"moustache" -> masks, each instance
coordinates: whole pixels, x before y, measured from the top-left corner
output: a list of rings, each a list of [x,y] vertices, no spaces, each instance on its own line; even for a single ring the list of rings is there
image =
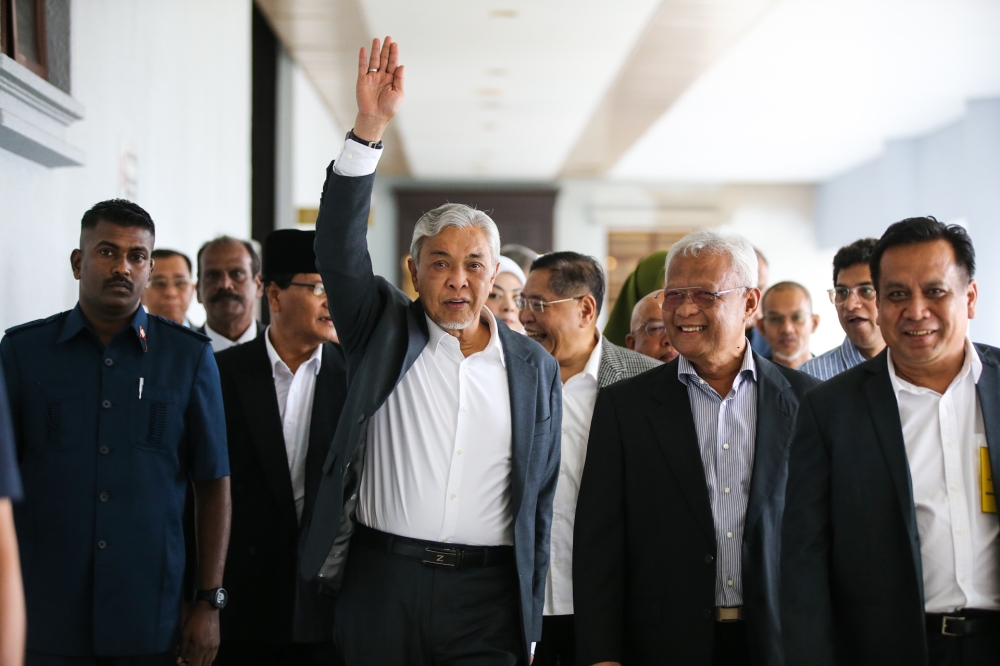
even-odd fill
[[[216,304],[226,300],[232,300],[242,304],[245,298],[241,295],[236,293],[224,291],[220,291],[215,294],[209,299],[211,304]]]
[[[126,278],[122,277],[115,278],[111,278],[104,281],[104,288],[107,289],[117,286],[123,286],[130,292],[134,291],[134,283]]]

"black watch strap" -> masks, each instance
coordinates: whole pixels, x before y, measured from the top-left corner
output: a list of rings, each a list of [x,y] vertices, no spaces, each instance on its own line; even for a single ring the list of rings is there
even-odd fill
[[[204,590],[198,590],[195,595],[195,602],[204,601],[208,603],[213,607],[217,609],[221,609],[225,607],[228,601],[228,593],[223,587]]]
[[[358,137],[351,128],[347,134],[345,140],[351,140],[374,149],[382,149],[384,146],[381,140],[374,142]]]

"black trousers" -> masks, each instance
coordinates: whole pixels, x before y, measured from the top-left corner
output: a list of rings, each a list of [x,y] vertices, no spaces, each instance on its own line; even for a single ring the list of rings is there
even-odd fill
[[[929,660],[930,666],[996,666],[1000,652],[1000,631],[985,630],[965,636],[944,636],[940,632],[934,633],[929,630],[927,635]],[[958,614],[968,617],[978,613],[987,614],[983,611],[966,611]]]
[[[346,666],[525,666],[526,651],[522,636],[518,576],[513,563],[491,567],[454,569],[424,564],[420,561],[369,547],[361,543],[352,543],[338,600],[335,624],[335,639]]]
[[[745,622],[739,621],[735,622],[716,622],[715,627],[713,645],[713,655],[712,662],[713,666],[751,666],[751,662]]]
[[[25,666],[170,666],[175,664],[176,656],[173,652],[158,654],[127,656],[103,657],[82,657],[55,655],[28,651],[25,655]]]
[[[236,641],[225,641],[224,636],[214,664],[220,666],[341,666],[342,662],[333,642],[300,644],[286,643],[263,643]]]
[[[574,616],[570,615],[543,616],[542,639],[536,646],[532,666],[576,666]]]

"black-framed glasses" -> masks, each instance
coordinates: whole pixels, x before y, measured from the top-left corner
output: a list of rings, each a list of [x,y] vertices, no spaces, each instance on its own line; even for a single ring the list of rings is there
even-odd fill
[[[749,289],[750,287],[743,286],[715,292],[709,291],[701,287],[692,287],[661,290],[653,297],[663,305],[675,308],[680,307],[688,298],[698,308],[703,310],[712,308],[716,305],[722,296],[735,291]]]
[[[845,303],[849,298],[852,293],[860,300],[865,301],[873,301],[876,297],[876,291],[873,285],[867,284],[863,284],[852,288],[838,287],[827,290],[832,303],[836,305]]]
[[[320,297],[326,294],[324,286],[322,282],[313,284],[306,283],[290,282],[288,286],[295,286],[307,288],[311,290],[315,296]]]
[[[177,289],[181,290],[193,284],[192,280],[185,278],[179,278],[174,280],[170,280],[165,278],[154,278],[149,281],[148,286],[150,288],[158,290],[164,290],[171,286]]]
[[[547,302],[537,298],[526,298],[522,296],[516,296],[514,302],[519,312],[529,308],[533,312],[540,313],[544,312],[546,307],[561,303],[578,300],[584,297],[582,296],[568,298]]]
[[[646,322],[643,326],[631,331],[633,334],[637,334],[641,332],[647,337],[652,338],[659,338],[665,335],[667,329],[664,323],[661,321],[654,320]]]

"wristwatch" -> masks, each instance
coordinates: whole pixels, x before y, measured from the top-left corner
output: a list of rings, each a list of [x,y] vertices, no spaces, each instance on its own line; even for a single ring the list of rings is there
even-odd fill
[[[227,605],[228,599],[228,593],[224,588],[220,587],[215,589],[198,590],[195,595],[195,602],[202,601],[207,602],[216,609],[222,609]]]
[[[384,148],[382,140],[376,142],[368,141],[357,136],[351,128],[346,135],[345,140],[351,140],[374,149],[380,149]]]

